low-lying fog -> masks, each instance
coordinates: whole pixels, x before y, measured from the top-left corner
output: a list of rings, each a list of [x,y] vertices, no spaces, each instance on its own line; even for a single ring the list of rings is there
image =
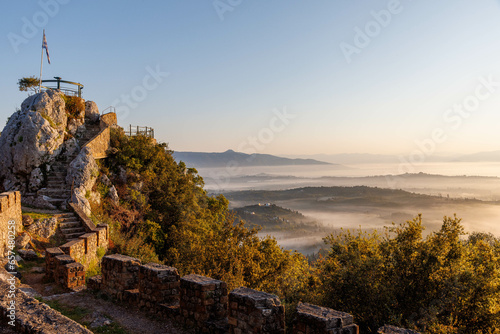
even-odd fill
[[[199,169],[209,192],[220,193],[243,190],[282,190],[310,186],[355,186],[362,185],[381,188],[400,189],[415,193],[439,196],[450,201],[441,201],[439,205],[425,202],[408,205],[403,207],[389,203],[349,205],[323,205],[322,201],[295,200],[273,201],[274,204],[300,212],[334,232],[341,228],[370,230],[375,229],[383,230],[383,226],[390,226],[392,222],[399,224],[422,213],[426,234],[436,230],[440,227],[444,215],[451,216],[455,213],[461,218],[467,232],[475,231],[492,233],[500,237],[500,205],[491,201],[500,200],[500,163],[481,164],[477,163],[431,163],[411,172],[429,174],[415,174],[392,176],[391,172],[396,175],[398,166],[376,165],[355,165],[343,170],[331,169],[326,166],[300,166],[249,168],[242,168],[236,173],[221,169]],[[311,230],[308,234],[294,235],[285,231],[271,233],[285,249],[295,249],[307,254],[317,251],[322,244],[322,238],[329,233]],[[232,208],[248,205],[256,204],[255,200],[249,201],[240,200],[229,203]],[[471,201],[454,201],[455,198],[475,198],[485,202]],[[259,202],[268,202],[265,198]]]

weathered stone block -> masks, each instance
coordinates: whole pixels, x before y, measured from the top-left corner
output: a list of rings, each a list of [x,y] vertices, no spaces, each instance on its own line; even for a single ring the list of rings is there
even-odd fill
[[[357,325],[353,324],[353,316],[347,313],[336,311],[331,309],[306,303],[298,303],[297,310],[293,323],[293,333],[297,334],[301,332],[308,333],[328,334],[332,333],[347,334],[358,334],[359,330]]]
[[[284,308],[277,296],[247,288],[242,287],[232,291],[229,295],[229,302],[231,306],[229,310],[229,319],[235,319],[230,322],[230,333],[234,334],[237,333],[245,334],[256,333],[284,333],[285,329],[284,316]]]

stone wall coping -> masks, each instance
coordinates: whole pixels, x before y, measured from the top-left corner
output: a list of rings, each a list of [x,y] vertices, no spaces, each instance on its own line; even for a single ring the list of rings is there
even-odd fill
[[[156,272],[159,276],[162,273],[176,274],[177,276],[178,272],[177,268],[164,265],[155,263],[149,263],[147,264],[141,265],[141,270],[144,270]]]
[[[11,192],[6,192],[0,193],[0,211],[3,211],[16,204],[16,203],[20,203],[21,197],[20,192],[18,191],[9,191]]]
[[[48,248],[45,250],[46,254],[48,253],[54,256],[55,255],[62,255],[66,254],[58,247],[54,247],[56,248]]]
[[[377,333],[382,334],[420,334],[419,332],[412,330],[400,328],[394,326],[388,325],[384,325],[384,326],[378,329]]]
[[[299,302],[296,315],[298,318],[302,318],[310,320],[314,319],[315,321],[325,323],[327,324],[328,328],[334,327],[335,328],[341,328],[353,324],[353,316],[347,313],[307,303],[303,303]]]
[[[97,237],[97,234],[95,233],[86,233],[82,235],[77,238],[84,240],[82,239],[86,239],[94,236]]]
[[[63,248],[69,248],[79,243],[83,243],[85,241],[82,239],[75,239],[73,240],[68,242],[60,246],[61,250]]]
[[[84,268],[83,264],[82,264],[78,262],[71,262],[73,263],[68,263],[64,265],[65,267],[72,268]]]
[[[88,218],[86,214],[75,204],[73,203],[69,203],[70,207],[72,208],[74,212],[82,223],[86,231],[86,232],[90,233],[96,231],[96,227],[95,225],[90,218]]]
[[[113,254],[111,255],[107,255],[103,257],[103,260],[106,259],[123,262],[135,262],[140,265],[141,263],[141,261],[139,259],[123,255],[119,254]]]
[[[225,282],[208,277],[203,276],[195,274],[190,274],[181,278],[181,281],[185,281],[199,285],[203,285],[218,284],[224,283],[225,285]]]
[[[253,306],[256,308],[265,308],[270,307],[281,306],[280,299],[275,295],[245,287],[239,287],[230,292],[229,297],[232,300],[236,299],[245,300],[249,302]]]
[[[59,255],[54,258],[59,262],[63,264],[66,264],[75,262],[69,255],[65,254],[63,255]]]

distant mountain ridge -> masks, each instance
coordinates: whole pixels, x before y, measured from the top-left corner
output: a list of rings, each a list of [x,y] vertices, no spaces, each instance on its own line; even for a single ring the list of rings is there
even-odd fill
[[[474,154],[463,155],[459,157],[458,157],[453,161],[464,162],[500,162],[500,150],[496,150],[498,151],[491,151],[474,153]]]
[[[302,165],[330,165],[335,166],[336,164],[320,161],[313,159],[295,159],[285,158],[267,154],[249,154],[227,150],[228,151],[218,153],[216,152],[211,153],[201,152],[174,152],[173,156],[176,161],[182,161],[186,163],[186,165],[196,167],[224,167],[232,164],[236,166],[244,167],[253,166],[279,166]]]

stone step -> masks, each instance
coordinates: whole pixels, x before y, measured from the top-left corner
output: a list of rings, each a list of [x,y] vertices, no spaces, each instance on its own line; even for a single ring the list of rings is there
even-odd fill
[[[67,187],[46,187],[48,188],[44,188],[38,191],[38,194],[45,195],[51,197],[53,196],[51,195],[65,195],[69,196],[71,194],[71,190],[66,188]]]
[[[81,233],[83,234],[85,233],[85,229],[82,227],[73,227],[69,228],[60,228],[61,231],[65,236],[77,233]]]
[[[78,237],[86,233],[84,232],[78,232],[80,233],[65,234],[65,238],[67,241],[71,241],[77,239],[78,239]]]
[[[65,182],[63,181],[48,181],[47,183],[47,187],[45,188],[65,188],[67,187]]]
[[[69,166],[65,166],[65,169],[61,169],[60,171],[55,171],[51,172],[48,176],[58,177],[65,178],[66,174],[67,174],[66,171],[68,167]]]
[[[49,175],[47,177],[48,182],[49,181],[54,181],[65,180],[66,176],[66,175],[63,176]]]
[[[69,165],[69,162],[65,162],[67,163],[55,164],[51,165],[51,169],[50,172],[53,172],[63,170]]]
[[[68,199],[69,199],[69,197],[67,198],[48,198],[47,201],[52,204],[57,206],[61,204]]]
[[[66,214],[62,214],[58,215],[58,220],[61,222],[66,222],[79,221],[73,213],[64,213]]]
[[[81,223],[78,221],[71,221],[69,222],[61,222],[59,225],[59,227],[62,229],[60,230],[67,229],[76,228],[81,227]]]

